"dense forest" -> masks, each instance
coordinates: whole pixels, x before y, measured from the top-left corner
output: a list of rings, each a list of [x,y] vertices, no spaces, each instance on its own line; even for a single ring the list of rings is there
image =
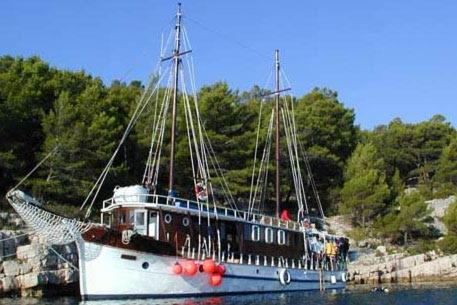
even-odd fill
[[[344,214],[349,216],[358,233],[380,236],[394,243],[406,245],[414,241],[436,238],[436,234],[427,224],[430,212],[425,204],[426,199],[446,197],[457,192],[457,131],[443,116],[437,115],[420,123],[406,123],[397,118],[370,131],[360,129],[355,123],[355,112],[340,101],[336,92],[326,88],[317,88],[302,97],[294,97],[295,116],[300,140],[307,152],[317,187],[327,215]],[[32,169],[41,159],[57,147],[56,151],[22,187],[47,203],[65,206],[79,206],[102,171],[119,141],[144,87],[138,80],[127,84],[115,80],[108,86],[98,78],[81,71],[75,72],[54,68],[37,57],[27,58],[4,56],[0,60],[0,193],[4,204],[4,194]],[[241,203],[248,197],[252,169],[260,101],[254,97],[264,89],[255,86],[248,92],[233,90],[225,83],[219,82],[202,88],[198,92],[200,110],[210,139],[235,198]],[[150,141],[151,123],[148,117],[153,109],[147,109],[122,148],[107,179],[100,198],[109,197],[115,185],[137,184],[141,181]],[[189,185],[178,190],[183,193],[190,191],[187,140],[182,137],[177,144],[177,185]],[[449,232],[441,242],[442,248],[457,251],[457,203],[452,205],[444,219]],[[283,186],[282,202],[285,207],[293,207],[293,182],[289,171],[282,172]],[[166,184],[166,177],[158,183]],[[271,102],[266,101],[266,107],[271,107]],[[177,124],[184,124],[182,117]]]

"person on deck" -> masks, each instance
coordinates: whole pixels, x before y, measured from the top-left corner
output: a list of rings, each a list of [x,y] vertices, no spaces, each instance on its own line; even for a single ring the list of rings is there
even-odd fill
[[[338,248],[335,242],[335,240],[333,237],[330,243],[331,245],[331,252],[330,256],[331,268],[332,271],[336,269],[336,259]]]
[[[292,220],[289,213],[287,209],[284,209],[281,213],[280,218],[281,220],[286,221],[292,221]]]
[[[331,261],[331,257],[333,249],[331,242],[329,238],[326,238],[325,249],[325,260],[326,270],[331,270],[332,265]]]
[[[315,235],[314,235],[310,237],[309,241],[311,256],[311,260],[310,269],[315,270],[317,267],[320,254],[320,246],[318,241]]]

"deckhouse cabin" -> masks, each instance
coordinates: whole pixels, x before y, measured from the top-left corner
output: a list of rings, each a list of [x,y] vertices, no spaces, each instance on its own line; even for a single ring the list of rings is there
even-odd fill
[[[309,251],[305,237],[314,234],[324,234],[319,230],[315,229],[316,225],[322,226],[316,219],[306,228],[296,221],[286,221],[276,218],[223,207],[211,207],[207,203],[166,196],[148,194],[146,189],[140,186],[133,186],[126,190],[116,190],[113,197],[103,202],[102,214],[101,218],[106,227],[108,232],[122,232],[115,244],[122,244],[129,248],[134,247],[157,253],[177,255],[184,258],[202,259],[210,257],[223,261],[262,265],[275,265],[280,264],[298,266],[305,265],[303,261]]]

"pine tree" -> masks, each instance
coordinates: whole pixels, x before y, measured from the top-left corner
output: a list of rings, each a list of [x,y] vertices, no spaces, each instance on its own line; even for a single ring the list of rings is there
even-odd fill
[[[102,171],[115,149],[125,126],[127,112],[115,97],[113,98],[108,89],[104,87],[100,80],[95,79],[79,96],[72,96],[67,92],[63,92],[55,103],[53,109],[43,118],[43,129],[46,137],[44,144],[44,155],[58,146],[57,153],[46,164],[42,177],[31,181],[35,195],[44,197],[49,200],[63,203],[80,204]],[[126,165],[122,158],[114,163],[111,174],[107,178],[105,190],[101,195],[108,195],[113,187],[114,180],[122,181],[126,174]]]
[[[430,212],[423,196],[417,191],[413,191],[406,194],[401,195],[398,199],[399,212],[394,219],[393,223],[394,227],[399,233],[403,235],[403,244],[407,246],[408,238],[411,238],[413,233],[418,233],[418,235],[426,231],[428,227],[425,223],[427,220],[427,216],[429,216]]]
[[[443,219],[447,229],[447,233],[444,237],[439,243],[439,245],[444,252],[451,254],[457,254],[457,198],[448,208]]]
[[[442,185],[437,186],[442,189],[455,190],[457,187],[457,137],[454,137],[451,141],[449,145],[444,149],[439,160],[438,167],[434,180]]]
[[[305,149],[308,153],[311,167],[322,201],[325,210],[329,211],[336,200],[332,194],[336,194],[335,190],[342,186],[344,179],[344,169],[345,163],[354,150],[357,144],[359,129],[355,124],[355,115],[353,109],[346,108],[344,104],[339,101],[338,96],[336,92],[325,88],[315,88],[314,90],[297,100],[295,107],[296,120],[299,139]],[[307,193],[311,194],[313,190],[309,189]]]
[[[377,157],[375,148],[373,144],[368,143],[366,144],[359,144],[350,158],[348,162],[345,174],[345,182],[341,193],[342,201],[341,210],[343,213],[350,214],[355,224],[365,227],[367,223],[373,219],[385,205],[385,201],[389,198],[389,189],[385,180],[385,176],[382,170],[383,166],[383,161]]]
[[[216,83],[214,85],[202,88],[199,93],[199,105],[204,125],[210,141],[222,170],[229,183],[231,189],[236,197],[248,197],[255,143],[255,134],[257,126],[257,119],[258,103],[254,101],[249,101],[242,104],[239,95],[235,92],[231,91],[226,83]]]

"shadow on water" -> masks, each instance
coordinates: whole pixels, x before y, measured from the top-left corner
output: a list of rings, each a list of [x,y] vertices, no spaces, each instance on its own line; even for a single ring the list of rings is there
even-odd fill
[[[67,297],[43,299],[23,298],[0,298],[0,305],[103,305],[252,305],[256,304],[273,305],[357,305],[451,305],[457,305],[457,286],[429,285],[409,286],[389,286],[390,293],[370,292],[367,287],[358,288],[344,291],[328,291],[324,293],[316,292],[300,292],[265,294],[237,295],[216,297],[169,299],[116,300],[94,301],[82,301],[76,298]]]

